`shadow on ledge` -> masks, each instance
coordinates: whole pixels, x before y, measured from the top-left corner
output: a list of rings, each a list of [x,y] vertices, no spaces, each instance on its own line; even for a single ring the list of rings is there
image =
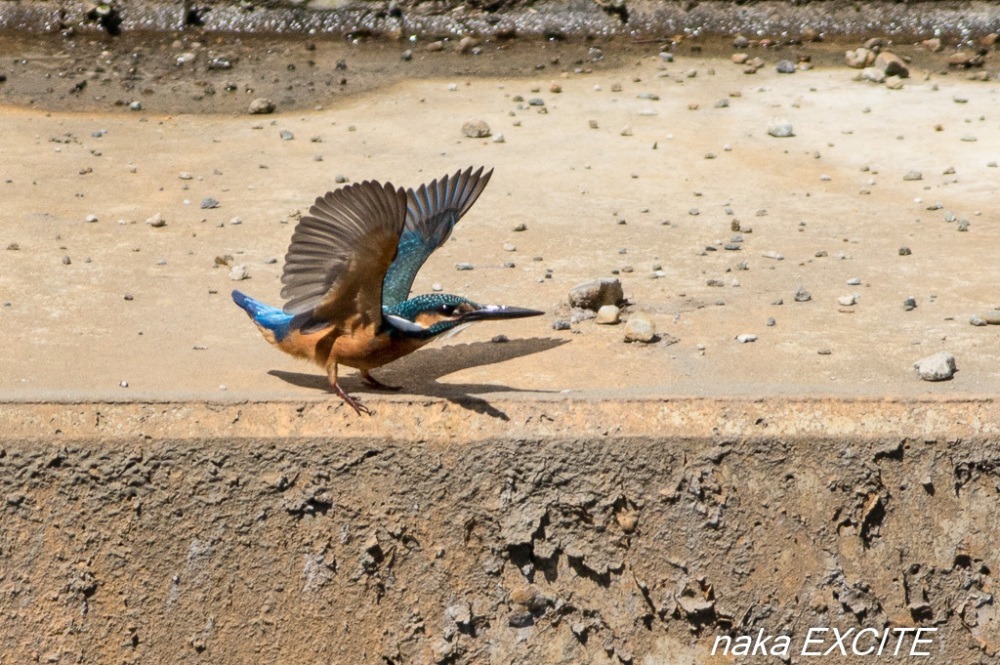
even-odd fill
[[[377,379],[391,385],[400,385],[403,393],[440,397],[475,412],[506,420],[508,416],[477,395],[496,392],[518,392],[551,393],[555,391],[522,390],[501,384],[454,384],[440,383],[438,379],[461,370],[498,363],[552,349],[567,343],[568,340],[549,338],[531,338],[500,343],[490,342],[478,342],[419,350],[385,367],[374,371]],[[298,387],[311,388],[332,393],[325,375],[271,370],[269,374]],[[338,381],[347,393],[364,393],[381,392],[365,384],[359,376],[342,376]]]

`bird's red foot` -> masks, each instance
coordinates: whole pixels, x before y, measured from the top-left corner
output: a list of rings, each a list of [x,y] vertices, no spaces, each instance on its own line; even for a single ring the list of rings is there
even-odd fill
[[[337,395],[343,399],[346,403],[354,409],[359,417],[362,412],[370,416],[372,415],[372,411],[359,400],[355,398],[353,398],[347,393],[336,382],[332,386]]]
[[[362,377],[366,384],[377,389],[393,391],[400,390],[401,386],[393,386],[382,383],[376,379],[369,373],[366,371],[362,371]]]

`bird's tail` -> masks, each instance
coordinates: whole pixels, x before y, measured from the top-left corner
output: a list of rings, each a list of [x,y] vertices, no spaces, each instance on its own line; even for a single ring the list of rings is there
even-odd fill
[[[281,310],[258,301],[235,289],[232,293],[233,301],[246,312],[258,326],[266,338],[272,336],[275,343],[280,342],[288,335],[293,316]]]

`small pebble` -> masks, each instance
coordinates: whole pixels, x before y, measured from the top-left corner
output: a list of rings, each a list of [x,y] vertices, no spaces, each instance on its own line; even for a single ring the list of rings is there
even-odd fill
[[[853,295],[846,295],[838,298],[838,303],[842,306],[852,306],[856,304],[856,297]]]
[[[473,264],[469,263],[456,263],[456,269],[460,271],[470,271],[474,269]]]
[[[462,132],[464,136],[471,138],[483,138],[488,137],[492,134],[490,128],[486,122],[482,120],[469,120],[464,123],[462,127]]]
[[[206,197],[202,199],[202,200],[200,205],[201,209],[213,209],[217,208],[221,205],[218,200],[212,197]]]
[[[294,135],[291,131],[287,130],[282,130],[278,133],[281,140],[289,141],[294,139]]]
[[[899,248],[898,253],[900,256],[908,256],[912,254],[912,252],[910,248],[906,246],[903,246]]]
[[[776,320],[772,317],[768,317],[766,324],[769,327],[774,327],[776,324]]]
[[[230,269],[229,278],[234,281],[240,281],[248,279],[250,276],[247,266],[243,264],[236,264]]]
[[[905,299],[903,303],[903,309],[906,311],[910,311],[916,308],[917,304],[915,298],[911,297]]]
[[[159,228],[165,226],[166,224],[162,217],[160,213],[157,213],[152,216],[146,219],[145,223],[155,228]]]
[[[64,255],[61,260],[64,265],[69,265],[72,263],[71,259],[68,255]]]
[[[557,331],[562,330],[568,330],[572,328],[569,322],[563,319],[556,319],[552,324],[552,328]]]
[[[594,323],[606,325],[613,325],[619,323],[620,319],[620,309],[614,305],[604,305],[597,310],[597,314]]]
[[[987,322],[983,319],[977,315],[972,315],[969,320],[969,323],[974,326],[986,326]]]
[[[248,108],[248,112],[251,114],[268,114],[273,113],[276,108],[275,104],[270,99],[264,98],[257,98],[251,102]]]
[[[768,124],[767,132],[770,136],[780,138],[792,137],[794,134],[792,123],[785,121]]]
[[[810,301],[812,297],[809,291],[808,291],[803,287],[799,287],[794,295],[794,300],[797,302],[805,302]]]
[[[95,223],[99,220],[97,216],[92,214],[88,214],[84,220],[88,223]]]
[[[922,180],[922,172],[915,170],[909,170],[903,177],[903,181],[918,181]]]
[[[848,279],[846,283],[853,286],[859,285],[862,283],[861,282],[860,278],[854,277],[849,279]]]
[[[796,64],[789,60],[780,60],[776,65],[776,72],[784,74],[791,74],[796,72]]]
[[[737,335],[736,340],[742,344],[755,342],[758,338],[757,335],[748,333]]]

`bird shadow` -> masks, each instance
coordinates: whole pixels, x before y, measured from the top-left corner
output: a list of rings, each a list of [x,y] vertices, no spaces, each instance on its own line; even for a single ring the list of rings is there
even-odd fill
[[[476,342],[419,350],[378,371],[378,379],[386,384],[403,386],[400,392],[440,397],[475,412],[504,420],[509,420],[506,414],[478,395],[497,392],[517,392],[550,393],[555,391],[521,389],[497,383],[440,383],[439,378],[463,370],[502,362],[552,349],[566,344],[569,340],[550,338],[531,338],[504,342]],[[269,374],[295,386],[332,392],[325,375],[309,374],[272,369]],[[359,376],[340,377],[339,384],[349,393],[383,392],[364,383]]]

